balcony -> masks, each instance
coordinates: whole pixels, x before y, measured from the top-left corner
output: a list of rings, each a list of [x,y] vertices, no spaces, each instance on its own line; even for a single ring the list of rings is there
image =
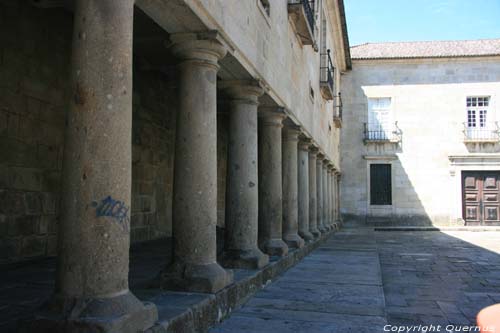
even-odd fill
[[[321,92],[324,98],[328,100],[332,100],[335,94],[334,85],[334,67],[331,59],[330,52],[329,48],[326,53],[321,54],[320,63],[321,64],[320,69],[320,86]]]
[[[314,11],[314,1],[306,0],[288,0],[288,12],[295,26],[296,32],[303,45],[314,45],[314,28],[315,24]]]
[[[390,124],[384,125],[378,124],[364,123],[364,130],[363,139],[364,143],[398,143],[402,141],[402,131],[398,126],[396,121],[394,124]]]
[[[482,126],[478,127],[469,127],[467,123],[463,123],[464,129],[463,131],[464,135],[464,143],[475,143],[488,142],[495,143],[500,141],[500,128],[497,122],[491,122],[482,124]]]
[[[333,120],[336,128],[341,128],[342,126],[342,116],[343,106],[342,102],[341,93],[339,92],[337,96],[334,96],[334,115]]]

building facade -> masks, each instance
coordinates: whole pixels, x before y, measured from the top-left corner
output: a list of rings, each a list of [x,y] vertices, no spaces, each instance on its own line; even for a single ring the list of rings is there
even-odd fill
[[[173,260],[165,259],[159,283],[163,289],[215,293],[234,282],[230,268],[257,269],[267,266],[270,256],[282,256],[330,231],[339,214],[339,143],[341,123],[340,75],[351,67],[342,1],[253,0],[245,1],[199,0],[0,1],[0,249],[2,264],[49,256],[58,256],[56,290],[50,304],[51,315],[38,318],[37,329],[85,326],[91,328],[130,332],[149,328],[158,317],[154,305],[141,303],[128,289],[129,244],[157,239],[173,240]]]
[[[381,225],[422,225],[437,224],[498,225],[500,221],[500,139],[498,123],[500,119],[500,40],[478,40],[474,41],[422,42],[366,44],[352,47],[353,70],[343,77],[344,127],[342,134],[342,213],[348,217]]]

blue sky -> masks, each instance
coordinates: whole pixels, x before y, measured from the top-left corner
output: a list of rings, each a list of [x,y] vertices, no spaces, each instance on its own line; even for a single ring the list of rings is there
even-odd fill
[[[500,0],[344,0],[350,46],[368,42],[446,40],[473,39],[500,38]]]

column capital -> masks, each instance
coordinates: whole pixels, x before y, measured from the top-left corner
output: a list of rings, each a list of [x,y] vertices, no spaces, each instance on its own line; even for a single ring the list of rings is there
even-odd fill
[[[247,103],[251,104],[258,105],[258,98],[265,92],[261,85],[260,81],[256,80],[225,80],[218,83],[218,87],[227,93],[231,99],[232,102],[236,102]]]
[[[287,116],[284,112],[284,108],[280,107],[260,107],[258,110],[258,116],[261,121],[262,125],[267,126],[276,126],[282,128],[283,126],[283,120],[287,118]]]
[[[324,161],[325,155],[323,153],[319,152],[318,151],[317,158],[317,164],[319,165],[323,164],[323,159]]]
[[[299,149],[304,151],[308,151],[311,145],[312,140],[311,139],[304,136],[304,135],[300,135],[302,136],[299,136],[299,142],[298,147]]]
[[[309,153],[314,156],[315,156],[319,154],[319,149],[315,144],[311,143],[309,147]]]
[[[217,62],[225,56],[228,48],[218,32],[216,31],[209,31],[211,32],[191,33],[175,33],[169,36],[172,43],[169,47],[174,55],[183,61],[198,61],[201,63],[218,67]]]
[[[298,142],[299,140],[299,135],[301,134],[301,130],[300,126],[296,125],[285,125],[283,129],[283,139],[286,141],[294,141]]]

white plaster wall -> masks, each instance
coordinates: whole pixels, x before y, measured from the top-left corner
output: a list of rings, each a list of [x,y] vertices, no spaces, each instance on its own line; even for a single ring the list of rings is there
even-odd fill
[[[353,70],[343,77],[344,127],[341,134],[342,202],[342,213],[362,217],[366,215],[380,215],[400,218],[427,217],[434,223],[447,223],[460,217],[457,200],[462,200],[456,193],[456,183],[448,155],[499,154],[500,150],[499,144],[464,144],[463,124],[466,120],[466,96],[491,96],[489,120],[500,120],[500,58],[463,58],[445,59],[353,61]],[[394,119],[404,134],[401,145],[387,144],[363,144],[363,125],[368,119],[367,99],[371,97],[391,97]],[[382,212],[369,204],[368,181],[368,165],[377,161],[364,159],[365,155],[391,163],[393,167],[393,205]]]
[[[187,2],[205,22],[211,22],[212,28],[222,31],[236,47],[234,55],[250,72],[255,72],[270,88],[270,95],[289,111],[328,155],[331,160],[339,167],[339,130],[333,125],[333,104],[322,98],[320,91],[319,75],[320,61],[320,53],[315,51],[310,45],[301,45],[290,21],[287,8],[288,0],[270,0],[271,8],[268,18],[256,0],[191,0]],[[322,0],[323,6],[327,15],[328,27],[327,31],[328,47],[332,49],[336,70],[338,88],[340,81],[339,69],[345,66],[343,58],[338,12],[332,0]],[[314,89],[314,99],[309,97],[309,86]],[[319,34],[316,28],[317,42],[319,47]],[[316,22],[319,23],[319,14]]]

